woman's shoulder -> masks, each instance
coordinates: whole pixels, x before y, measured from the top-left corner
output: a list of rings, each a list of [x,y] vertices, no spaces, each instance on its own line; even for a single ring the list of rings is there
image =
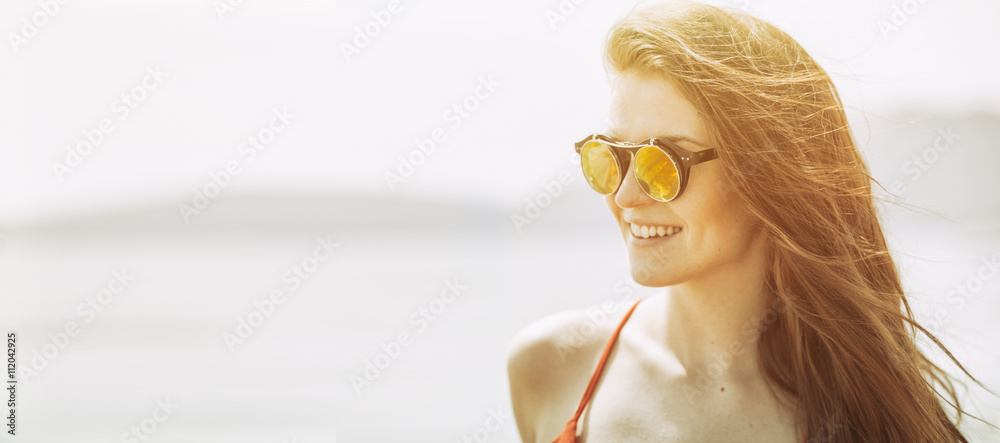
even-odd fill
[[[513,407],[520,426],[534,427],[521,421],[537,420],[549,413],[562,414],[554,419],[569,419],[561,415],[571,414],[580,398],[604,346],[630,306],[626,301],[609,300],[599,304],[550,314],[532,322],[520,330],[510,341],[507,352],[508,373]]]
[[[586,352],[591,347],[601,348],[617,326],[630,304],[619,300],[608,300],[600,304],[550,314],[530,323],[519,331],[511,340],[508,347],[508,363],[512,365],[526,365],[546,372],[579,359],[587,359]]]

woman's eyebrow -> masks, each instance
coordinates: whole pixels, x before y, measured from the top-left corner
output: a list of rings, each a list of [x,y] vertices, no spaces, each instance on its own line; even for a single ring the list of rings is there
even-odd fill
[[[707,147],[706,144],[699,141],[686,136],[681,135],[671,134],[672,135],[659,136],[655,138],[664,139],[673,142],[679,142],[684,141],[703,147]]]
[[[664,135],[659,135],[654,138],[656,138],[673,142],[680,142],[685,141],[701,147],[708,147],[705,143],[683,135],[675,134],[668,134]],[[604,134],[607,136],[619,141],[624,141],[615,133],[614,129],[606,128]]]

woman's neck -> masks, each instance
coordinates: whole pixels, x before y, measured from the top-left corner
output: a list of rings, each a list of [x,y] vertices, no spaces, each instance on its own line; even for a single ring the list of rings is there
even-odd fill
[[[664,306],[666,319],[660,337],[690,378],[707,376],[714,382],[737,381],[758,375],[757,356],[758,332],[773,322],[777,313],[769,314],[769,299],[766,295],[764,282],[765,264],[762,244],[758,243],[746,256],[713,268],[705,273],[668,289]]]

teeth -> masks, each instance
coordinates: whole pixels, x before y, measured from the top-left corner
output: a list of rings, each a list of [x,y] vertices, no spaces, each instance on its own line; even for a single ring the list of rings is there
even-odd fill
[[[630,228],[633,236],[639,238],[662,237],[670,236],[681,231],[681,227],[668,226],[670,227],[658,226],[645,226],[633,224],[630,223]]]

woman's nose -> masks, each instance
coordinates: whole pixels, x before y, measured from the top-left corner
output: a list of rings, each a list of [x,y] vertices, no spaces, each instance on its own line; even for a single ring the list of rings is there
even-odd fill
[[[615,196],[615,201],[618,206],[622,208],[627,208],[656,202],[642,190],[635,175],[634,168],[635,162],[634,155],[630,160],[626,174]]]

